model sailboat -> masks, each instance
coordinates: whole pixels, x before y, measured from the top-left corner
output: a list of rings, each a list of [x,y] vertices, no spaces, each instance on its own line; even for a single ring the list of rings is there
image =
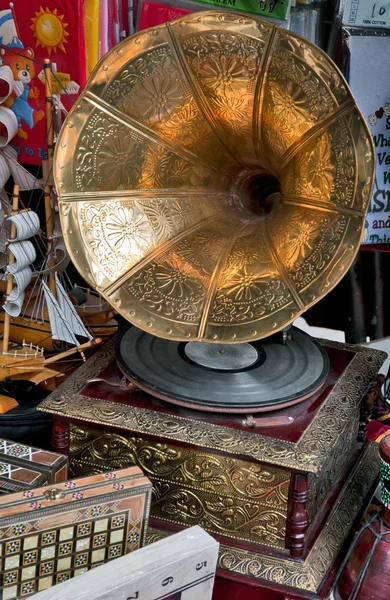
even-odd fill
[[[46,366],[76,352],[82,352],[94,343],[94,339],[81,320],[56,275],[54,275],[55,287],[57,297],[52,293],[48,284],[51,277],[33,268],[37,258],[36,246],[31,241],[40,234],[39,216],[33,210],[19,208],[19,187],[14,186],[12,207],[2,199],[0,211],[0,266],[7,284],[3,305],[5,311],[2,349],[0,357],[0,379],[28,379],[37,383],[60,374]],[[44,348],[25,342],[18,346],[10,346],[9,340],[11,318],[19,317],[23,306],[26,290],[34,278],[40,281],[49,314],[52,338],[73,346],[64,352],[48,358],[44,356]],[[87,338],[87,342],[81,343],[79,337]]]
[[[40,267],[41,274],[45,275],[34,282],[18,316],[11,315],[10,336],[13,341],[21,343],[26,335],[37,345],[42,346],[47,352],[57,352],[63,350],[63,344],[58,344],[57,337],[52,333],[62,330],[57,316],[61,311],[73,314],[72,323],[79,335],[86,335],[81,332],[82,327],[97,339],[114,334],[117,330],[117,324],[113,317],[112,308],[96,293],[78,286],[73,287],[65,270],[69,262],[56,209],[56,195],[51,180],[52,162],[56,124],[53,118],[59,112],[54,109],[60,101],[58,97],[53,98],[51,88],[52,76],[50,61],[46,60],[44,67],[44,74],[46,86],[46,114],[48,138],[48,159],[43,161],[45,214],[45,226],[47,245],[47,261]],[[73,334],[63,332],[61,340],[74,344]],[[78,315],[78,321],[74,315]]]

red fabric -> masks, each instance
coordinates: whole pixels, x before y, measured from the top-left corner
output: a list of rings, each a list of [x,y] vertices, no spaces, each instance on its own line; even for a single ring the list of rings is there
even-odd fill
[[[388,432],[390,433],[390,426],[374,420],[370,420],[366,427],[366,437],[368,441],[381,441],[377,439],[385,433]]]
[[[390,252],[390,244],[378,244],[374,245],[362,244],[360,247],[361,250],[366,251],[375,251],[386,252],[386,253]]]
[[[76,82],[82,90],[86,82],[85,40],[84,27],[83,0],[35,0],[13,0],[14,4],[13,12],[17,35],[25,50],[2,46],[5,53],[3,57],[4,64],[10,64],[17,79],[16,62],[20,59],[27,64],[26,50],[32,48],[33,55],[30,61],[31,82],[27,84],[30,89],[26,108],[26,114],[33,109],[33,127],[22,119],[21,126],[23,137],[17,137],[12,141],[19,153],[20,161],[32,164],[41,164],[47,144],[46,121],[40,111],[45,110],[45,87],[38,77],[43,68],[43,60],[48,57],[56,66],[57,72],[70,74],[70,80]],[[66,95],[62,94],[61,98],[66,108],[70,109],[73,103]],[[9,0],[0,0],[0,11],[9,9]],[[75,100],[77,96],[72,94],[71,98]]]
[[[140,18],[138,28],[139,31],[150,27],[154,27],[188,14],[193,11],[173,7],[168,5],[145,1],[142,5]]]
[[[122,14],[121,13],[122,21],[122,30],[125,34],[126,38],[129,34],[129,19],[128,4],[128,0],[121,0]]]

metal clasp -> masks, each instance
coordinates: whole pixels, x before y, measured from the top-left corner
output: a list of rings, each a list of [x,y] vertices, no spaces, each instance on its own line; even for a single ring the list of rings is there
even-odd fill
[[[53,488],[49,490],[48,490],[44,493],[45,499],[53,501],[58,500],[65,497],[65,493],[59,489]]]

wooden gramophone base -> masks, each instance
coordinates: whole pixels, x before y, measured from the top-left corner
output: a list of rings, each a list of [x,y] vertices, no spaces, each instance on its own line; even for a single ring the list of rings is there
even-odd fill
[[[330,362],[330,370],[322,389],[305,401],[278,412],[291,416],[290,424],[271,428],[262,427],[258,421],[251,427],[243,423],[243,415],[225,415],[194,411],[163,402],[141,391],[128,388],[114,359],[115,340],[104,346],[46,400],[39,409],[52,413],[54,418],[53,446],[69,454],[72,476],[91,474],[137,464],[152,481],[154,489],[151,510],[151,527],[167,534],[197,523],[221,542],[218,577],[216,600],[253,600],[276,600],[324,597],[324,585],[349,534],[376,484],[378,469],[376,447],[361,442],[359,435],[364,429],[362,418],[365,396],[385,357],[384,353],[364,348],[328,343],[324,347]],[[237,595],[228,596],[229,583]]]
[[[213,600],[325,600],[328,596],[337,569],[369,504],[376,486],[376,478],[374,478],[374,485],[368,486],[369,470],[377,456],[377,448],[368,446],[362,453],[336,500],[331,515],[322,529],[312,550],[302,563],[291,559],[277,561],[264,552],[253,553],[229,545],[221,544],[218,568],[214,589]],[[333,533],[345,519],[350,519],[350,525],[346,530],[338,554],[331,560],[326,561],[332,551]],[[167,536],[166,524],[152,520],[149,528],[148,539],[149,543]],[[316,570],[326,567],[326,575],[319,584],[315,584]],[[255,577],[268,570],[272,575],[273,581],[262,581]],[[288,572],[289,583],[298,585],[280,585],[279,583]],[[300,584],[313,589],[299,589]],[[231,569],[230,573],[226,568],[227,564]],[[361,485],[364,480],[366,485]]]

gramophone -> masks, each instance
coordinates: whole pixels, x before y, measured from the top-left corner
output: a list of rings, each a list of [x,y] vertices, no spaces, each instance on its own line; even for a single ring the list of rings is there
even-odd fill
[[[196,522],[221,540],[220,576],[271,590],[289,590],[302,597],[322,597],[336,557],[376,480],[376,450],[360,441],[362,401],[385,356],[369,349],[316,341],[290,324],[334,287],[350,267],[360,244],[374,176],[374,154],[370,133],[342,76],[326,54],[303,38],[255,18],[231,12],[194,13],[172,23],[138,33],[120,43],[101,60],[65,122],[57,142],[54,171],[64,237],[73,262],[83,276],[132,326],[99,352],[42,404],[42,410],[54,413],[56,448],[65,447],[69,422],[71,466],[75,475],[137,462],[154,482],[151,539]]]

